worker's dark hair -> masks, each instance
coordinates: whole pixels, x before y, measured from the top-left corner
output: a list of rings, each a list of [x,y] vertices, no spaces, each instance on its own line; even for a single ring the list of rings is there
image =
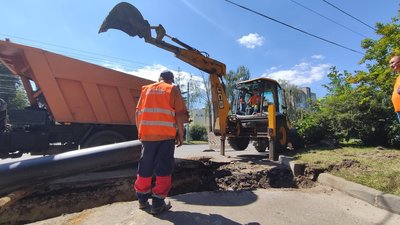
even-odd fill
[[[161,78],[166,81],[174,81],[174,76],[172,72],[168,70],[164,70],[166,71],[162,71],[160,75],[160,79]]]

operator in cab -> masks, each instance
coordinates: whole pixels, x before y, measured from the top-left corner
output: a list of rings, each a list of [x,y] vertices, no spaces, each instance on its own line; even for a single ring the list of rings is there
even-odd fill
[[[251,105],[251,110],[250,114],[259,112],[259,110],[261,102],[261,98],[260,94],[259,89],[253,89],[253,94],[247,102],[250,107]]]

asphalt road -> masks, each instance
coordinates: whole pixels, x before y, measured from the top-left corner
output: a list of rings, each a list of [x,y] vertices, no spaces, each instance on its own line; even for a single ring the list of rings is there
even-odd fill
[[[116,203],[54,218],[34,223],[35,224],[49,224],[53,225],[64,224],[193,224],[314,224],[400,224],[400,215],[391,213],[382,209],[377,208],[361,200],[349,196],[341,192],[322,185],[309,189],[261,189],[252,191],[230,192],[210,192],[190,193],[171,197],[170,200],[173,206],[172,210],[156,217],[138,209],[136,201]],[[230,161],[245,155],[256,155],[261,158],[269,156],[265,153],[259,153],[252,147],[245,151],[237,152],[227,148],[225,156],[221,156],[219,151],[209,150],[208,145],[186,145],[176,149],[175,154],[176,158],[210,157],[217,161]]]

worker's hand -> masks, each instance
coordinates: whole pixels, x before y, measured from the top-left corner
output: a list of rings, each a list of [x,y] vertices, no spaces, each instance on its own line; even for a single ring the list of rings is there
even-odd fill
[[[181,135],[178,131],[178,133],[175,140],[176,146],[177,147],[178,147],[182,146],[183,142],[183,132]]]

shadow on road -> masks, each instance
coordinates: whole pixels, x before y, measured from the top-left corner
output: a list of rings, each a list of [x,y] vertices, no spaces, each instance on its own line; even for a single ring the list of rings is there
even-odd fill
[[[215,214],[209,214],[209,215],[198,213],[179,211],[170,211],[159,216],[157,217],[161,220],[165,220],[169,221],[174,224],[183,224],[202,225],[215,224],[234,225],[238,225],[243,224],[231,220],[221,215]],[[251,222],[247,223],[244,224],[248,225],[259,225],[259,223],[255,222]]]
[[[258,199],[257,195],[253,193],[253,191],[217,191],[213,192],[201,192],[194,194],[187,194],[175,196],[169,198],[174,199],[177,201],[183,202],[186,204],[194,205],[213,206],[241,206],[250,204],[254,202]]]

